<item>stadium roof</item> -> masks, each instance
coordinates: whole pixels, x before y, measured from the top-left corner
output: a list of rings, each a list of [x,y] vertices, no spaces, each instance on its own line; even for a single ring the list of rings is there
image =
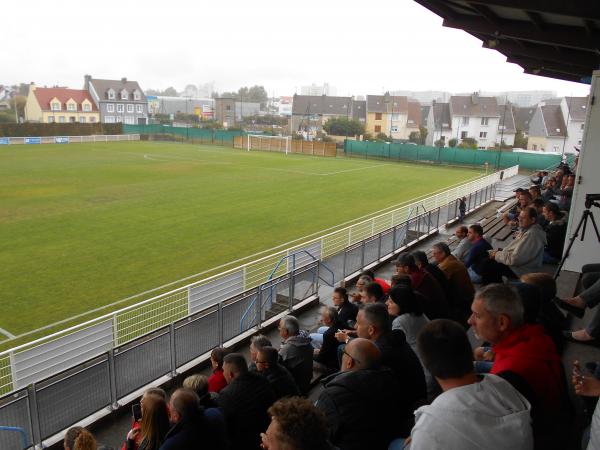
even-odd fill
[[[443,18],[443,26],[464,30],[482,41],[484,47],[494,49],[505,55],[508,61],[517,64],[523,68],[525,73],[578,82],[589,82],[592,71],[600,67],[600,2],[592,0],[414,0]]]

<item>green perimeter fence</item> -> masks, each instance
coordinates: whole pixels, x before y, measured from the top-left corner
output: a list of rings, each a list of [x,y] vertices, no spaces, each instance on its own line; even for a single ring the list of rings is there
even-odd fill
[[[344,145],[345,154],[350,157],[377,158],[412,161],[421,161],[452,165],[481,166],[487,162],[491,168],[499,169],[519,165],[521,169],[540,170],[558,165],[561,161],[561,156],[540,153],[536,154],[505,151],[483,150],[443,147],[445,148],[419,145],[365,141],[345,140]],[[574,155],[568,155],[567,159],[569,164],[573,163]]]
[[[125,124],[122,131],[126,134],[155,135],[164,135],[175,136],[202,143],[206,143],[222,145],[233,145],[234,137],[247,134],[239,130],[221,130],[200,128],[188,127],[175,127],[167,125],[156,124],[148,125],[129,125]]]

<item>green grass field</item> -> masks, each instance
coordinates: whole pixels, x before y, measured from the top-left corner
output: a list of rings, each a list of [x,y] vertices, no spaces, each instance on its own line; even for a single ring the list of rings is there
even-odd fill
[[[223,147],[151,142],[18,146],[0,146],[0,312],[0,328],[17,335],[208,269],[478,176],[474,170],[356,159],[314,157],[243,151]]]

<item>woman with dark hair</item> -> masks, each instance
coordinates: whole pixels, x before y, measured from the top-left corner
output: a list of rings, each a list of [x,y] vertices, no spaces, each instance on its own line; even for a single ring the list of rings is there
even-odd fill
[[[96,450],[97,446],[96,442],[92,434],[85,429],[81,427],[76,426],[69,429],[66,434],[63,442],[63,446],[65,450]]]
[[[169,418],[167,406],[165,399],[158,395],[152,394],[147,395],[145,394],[141,401],[141,407],[142,415],[139,428],[133,429],[128,433],[126,445],[127,450],[158,450],[161,446],[169,429]],[[139,440],[139,445],[135,443]]]
[[[413,290],[401,285],[396,285],[389,292],[389,296],[386,302],[388,313],[394,318],[392,324],[392,330],[399,329],[405,333],[407,342],[416,353],[416,346],[417,336],[423,326],[427,324],[429,320],[424,313],[422,306]]]
[[[227,384],[223,374],[223,358],[230,352],[226,349],[221,347],[217,347],[212,350],[211,355],[211,362],[213,371],[212,375],[208,379],[208,388],[209,392],[220,392]]]

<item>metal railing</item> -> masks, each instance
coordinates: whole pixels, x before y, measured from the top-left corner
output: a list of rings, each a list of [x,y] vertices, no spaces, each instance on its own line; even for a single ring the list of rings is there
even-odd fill
[[[425,199],[390,210],[332,232],[212,276],[203,279],[67,329],[0,353],[0,394],[14,391],[55,374],[64,368],[74,366],[170,324],[250,291],[264,283],[280,260],[294,254],[296,268],[309,264],[315,259],[323,261],[342,255],[345,249],[406,223],[407,234],[415,233],[415,227],[423,228],[422,218],[409,218],[409,212],[419,204],[427,213],[439,208],[443,216],[457,216],[457,199],[464,196],[468,198],[468,211],[477,202],[476,193],[483,190],[490,191],[501,178],[498,172],[436,194]],[[277,277],[289,272],[289,264],[280,266],[272,275]],[[518,173],[518,167],[503,170],[506,178]],[[238,330],[242,312],[233,327]],[[335,279],[342,279],[336,274]]]
[[[74,136],[42,136],[20,137],[0,137],[0,144],[7,145],[49,144],[62,144],[77,143],[100,142],[131,141],[140,141],[140,134],[123,134],[121,135],[96,135]]]

